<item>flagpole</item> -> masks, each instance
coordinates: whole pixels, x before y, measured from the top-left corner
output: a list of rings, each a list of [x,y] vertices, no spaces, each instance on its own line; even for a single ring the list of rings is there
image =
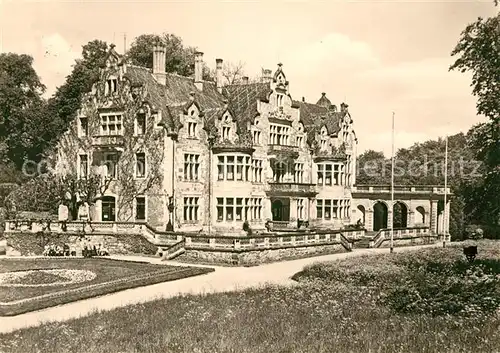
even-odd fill
[[[392,118],[392,146],[391,167],[391,215],[392,219],[390,223],[391,224],[390,231],[391,240],[390,247],[390,253],[393,253],[394,249],[393,245],[394,239],[394,205],[394,143],[395,121],[395,114],[393,111]]]
[[[447,229],[447,216],[448,218],[447,211],[447,182],[448,160],[448,135],[446,135],[445,142],[445,159],[444,186],[444,204],[443,225],[443,247],[445,247],[447,235],[448,234]]]

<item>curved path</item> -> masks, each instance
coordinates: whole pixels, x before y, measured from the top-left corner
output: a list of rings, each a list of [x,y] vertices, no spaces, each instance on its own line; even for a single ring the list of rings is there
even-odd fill
[[[251,267],[230,267],[206,266],[215,268],[215,272],[204,275],[130,289],[98,297],[83,300],[41,310],[10,317],[0,317],[0,333],[6,333],[23,328],[40,325],[45,322],[56,321],[64,321],[90,314],[96,311],[109,310],[127,305],[145,302],[160,298],[167,298],[182,294],[197,294],[229,291],[270,284],[292,284],[291,276],[300,271],[303,267],[317,262],[328,261],[370,254],[388,253],[390,249],[355,249],[351,252],[335,254],[280,262]],[[146,261],[168,265],[185,266],[191,265],[172,261],[162,261],[156,258],[149,258],[134,256],[115,256],[112,258],[128,260]],[[396,248],[394,252],[400,252],[438,246],[439,244]]]

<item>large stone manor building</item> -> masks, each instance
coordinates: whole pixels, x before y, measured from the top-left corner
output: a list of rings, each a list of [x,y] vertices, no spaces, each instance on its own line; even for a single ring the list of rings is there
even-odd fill
[[[216,59],[216,82],[203,81],[203,53],[196,53],[194,78],[165,72],[166,50],[161,46],[156,46],[153,55],[153,69],[130,65],[111,47],[99,80],[85,98],[77,119],[58,146],[58,170],[62,173],[74,173],[83,180],[105,167],[104,195],[91,208],[91,219],[98,221],[143,221],[160,230],[232,233],[241,231],[245,220],[253,230],[263,230],[268,225],[275,229],[304,227],[337,228],[362,220],[374,227],[370,214],[371,204],[363,200],[356,202],[353,198],[356,180],[356,151],[357,141],[347,104],[333,105],[323,92],[316,103],[294,100],[289,92],[290,83],[281,64],[274,70],[264,70],[259,83],[249,83],[246,77],[240,84],[223,85],[222,59]],[[422,210],[421,222],[426,224],[433,209],[427,198],[427,205],[418,204]],[[405,204],[410,214],[414,208],[408,200]],[[410,215],[408,225],[416,222]],[[376,227],[387,226],[387,222]]]

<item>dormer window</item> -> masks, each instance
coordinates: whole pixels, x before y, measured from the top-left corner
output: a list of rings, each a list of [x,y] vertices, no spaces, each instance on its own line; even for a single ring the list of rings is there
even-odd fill
[[[327,131],[325,127],[323,127],[321,131],[321,137],[320,146],[321,150],[326,150],[328,145],[328,138]]]
[[[139,135],[144,135],[146,130],[146,114],[144,113],[138,113],[136,119],[136,134]]]
[[[222,139],[224,140],[228,140],[230,137],[230,127],[228,126],[223,126],[222,129]]]
[[[117,79],[108,79],[106,85],[106,91],[109,95],[110,93],[112,94],[117,92]]]
[[[284,106],[283,105],[283,95],[281,94],[277,94],[277,105],[280,107]]]
[[[260,145],[261,143],[261,132],[257,130],[254,130],[253,133],[253,144],[256,145]]]
[[[195,122],[189,122],[187,123],[188,131],[188,136],[192,138],[194,138],[196,137],[197,123]]]

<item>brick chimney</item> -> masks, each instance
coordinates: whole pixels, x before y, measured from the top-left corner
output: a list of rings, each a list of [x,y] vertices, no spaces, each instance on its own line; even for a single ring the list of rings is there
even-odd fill
[[[262,76],[261,81],[267,83],[271,82],[272,80],[272,70],[270,69],[262,69]]]
[[[223,59],[219,59],[216,59],[216,82],[217,90],[220,92],[218,93],[222,93],[223,81]]]
[[[203,91],[203,83],[202,79],[203,71],[203,53],[201,52],[196,52],[195,55],[194,79],[194,83],[196,87],[199,91]]]
[[[157,81],[161,84],[166,85],[166,74],[165,70],[166,56],[166,49],[163,44],[159,43],[159,44],[155,45],[153,49],[153,74]]]
[[[242,79],[242,84],[247,85],[249,82],[249,77],[247,76],[243,76]]]

